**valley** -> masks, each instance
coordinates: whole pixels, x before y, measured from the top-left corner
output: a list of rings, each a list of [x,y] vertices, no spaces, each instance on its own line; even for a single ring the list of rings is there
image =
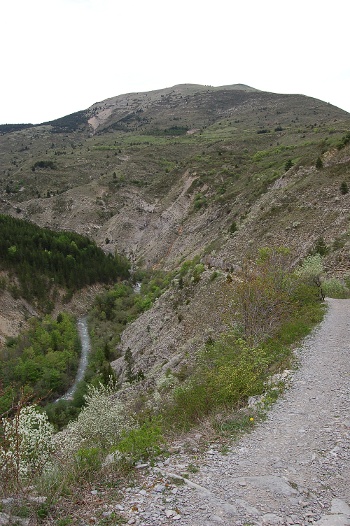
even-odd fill
[[[71,507],[80,485],[88,492],[103,479],[113,486],[118,476],[139,488],[128,468],[163,454],[161,463],[177,441],[191,441],[193,427],[198,430],[200,454],[213,443],[227,444],[239,429],[262,416],[247,405],[249,398],[267,393],[271,403],[284,388],[280,384],[274,393],[267,388],[269,378],[294,366],[293,348],[321,321],[326,309],[321,296],[350,297],[350,114],[329,104],[306,96],[268,93],[241,84],[219,87],[186,84],[150,92],[127,94],[102,101],[80,112],[38,125],[0,125],[0,215],[45,229],[35,234],[37,249],[22,254],[19,241],[3,244],[0,283],[0,344],[4,350],[9,337],[19,363],[29,327],[43,322],[53,333],[64,312],[87,319],[91,341],[91,354],[86,385],[75,396],[78,401],[71,416],[63,400],[60,409],[49,408],[50,417],[61,430],[72,416],[77,419],[57,434],[61,439],[58,454],[66,475],[76,481],[72,490]],[[205,507],[229,525],[229,506],[223,511],[215,498]],[[44,363],[36,344],[35,340],[25,352],[35,360]],[[61,242],[65,257],[54,265],[53,247]],[[104,462],[113,452],[116,456],[109,467]],[[145,486],[158,476],[150,469],[150,481],[144,480]],[[192,503],[185,495],[183,506],[191,509]],[[42,241],[52,236],[53,246],[46,246]],[[39,336],[40,344],[50,341],[48,336]],[[36,261],[31,270],[22,261]],[[15,372],[26,368],[16,363]],[[223,430],[233,430],[229,439]],[[138,518],[129,524],[142,524]],[[54,393],[64,394],[60,386]],[[33,251],[41,258],[28,256]]]

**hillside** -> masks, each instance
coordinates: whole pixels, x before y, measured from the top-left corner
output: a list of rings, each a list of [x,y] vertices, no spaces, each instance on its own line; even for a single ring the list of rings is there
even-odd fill
[[[296,374],[289,374],[288,384],[290,388],[270,411],[265,421],[254,427],[240,441],[226,448],[214,440],[200,453],[200,445],[203,438],[201,433],[177,440],[174,448],[177,453],[153,466],[146,464],[136,485],[123,495],[122,515],[136,524],[157,525],[161,523],[172,524],[174,519],[185,525],[268,525],[290,525],[347,526],[350,519],[350,494],[349,481],[350,453],[348,437],[349,431],[349,410],[348,385],[349,365],[347,341],[350,300],[329,300],[329,311],[323,323],[298,351],[300,366]],[[163,497],[164,509],[159,506],[159,495]],[[252,414],[256,400],[252,399],[250,410]],[[137,515],[133,506],[136,501],[139,507]]]
[[[350,127],[350,114],[322,101],[300,95],[283,95],[264,92],[242,85],[220,87],[180,85],[151,92],[122,95],[95,104],[87,109],[49,123],[21,129],[0,128],[0,212],[33,221],[41,226],[74,231],[88,236],[107,252],[118,251],[128,256],[137,266],[158,269],[175,269],[184,261],[199,256],[204,263],[220,270],[232,269],[259,246],[286,245],[292,249],[296,262],[307,254],[319,242],[327,247],[326,265],[329,273],[344,276],[350,271],[348,230],[350,169],[350,150],[347,137]],[[153,356],[163,356],[163,364],[172,360],[175,353],[180,364],[189,347],[198,348],[209,330],[219,331],[229,304],[224,278],[219,286],[212,282],[208,270],[197,285],[185,290],[190,297],[180,298],[170,290],[129,329],[133,339],[126,332],[121,342],[121,353],[132,344],[135,355],[140,357],[140,366],[147,367],[146,349],[150,343],[144,327],[154,326],[152,349]],[[213,306],[222,304],[214,318],[205,313],[209,289]]]
[[[331,523],[333,519],[347,522],[348,506],[338,456],[346,452],[343,444],[346,422],[335,435],[333,407],[344,401],[345,385],[333,382],[346,367],[345,322],[349,303],[332,302],[321,333],[295,381],[302,380],[276,415],[277,430],[262,425],[237,455],[229,449],[234,438],[252,428],[283,390],[286,373],[294,365],[293,347],[320,322],[325,311],[320,276],[339,279],[322,283],[337,297],[350,296],[349,220],[350,216],[350,114],[324,102],[304,96],[266,93],[244,85],[218,87],[182,85],[147,93],[126,94],[94,104],[89,108],[42,125],[0,125],[0,224],[2,228],[0,260],[0,343],[11,337],[1,349],[0,411],[16,418],[3,423],[0,462],[3,472],[1,520],[10,525],[23,510],[33,524],[129,523],[134,524],[230,522],[234,516],[240,524]],[[78,363],[79,338],[72,313],[81,315],[90,325],[86,336],[91,353],[86,374],[72,400],[60,400],[37,412],[24,395],[54,402],[71,385]],[[227,460],[238,464],[236,487],[231,486]],[[295,443],[285,465],[286,432]],[[209,498],[204,505],[201,496],[185,492],[190,484]],[[305,434],[305,407],[310,407],[310,430]],[[277,441],[265,451],[261,441],[272,439]],[[300,456],[300,445],[312,455],[312,460]],[[320,384],[329,395],[318,398]],[[254,471],[247,477],[240,474],[244,468]],[[227,488],[236,496],[228,501]],[[301,443],[302,433],[311,440]],[[313,492],[324,492],[319,500]]]

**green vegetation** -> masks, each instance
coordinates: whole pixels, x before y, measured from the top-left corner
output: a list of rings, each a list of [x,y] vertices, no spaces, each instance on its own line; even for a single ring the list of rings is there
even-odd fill
[[[349,132],[345,135],[344,135],[337,145],[337,148],[340,150],[344,148],[350,141],[350,132]]]
[[[199,256],[179,264],[176,272],[136,272],[129,282],[127,261],[102,254],[92,241],[67,232],[33,231],[33,225],[0,218],[0,295],[6,288],[14,297],[23,296],[43,312],[50,312],[58,296],[68,299],[74,291],[97,281],[107,284],[103,293],[95,299],[89,318],[92,347],[87,373],[71,403],[63,400],[46,406],[46,415],[39,410],[31,411],[31,422],[21,410],[25,402],[13,406],[23,381],[26,404],[39,396],[39,406],[61,393],[75,369],[79,350],[69,342],[73,332],[63,330],[62,320],[47,318],[31,323],[29,333],[8,342],[0,369],[1,406],[13,419],[0,443],[0,468],[4,469],[8,494],[30,485],[38,488],[38,495],[49,495],[48,503],[35,509],[35,517],[54,516],[61,525],[75,522],[69,510],[55,512],[51,502],[79,502],[80,492],[90,484],[119,484],[122,476],[139,460],[155,457],[163,447],[163,437],[206,420],[218,431],[233,436],[252,427],[257,416],[245,408],[249,396],[261,394],[270,401],[277,395],[269,392],[268,377],[291,365],[290,346],[304,336],[323,314],[322,295],[348,296],[350,281],[346,276],[338,280],[324,277],[323,256],[329,273],[339,263],[340,271],[349,240],[341,195],[348,193],[348,170],[349,118],[345,112],[304,97],[217,90],[195,88],[195,92],[147,96],[147,100],[124,98],[120,106],[92,136],[86,120],[94,113],[83,111],[37,127],[0,128],[1,177],[4,205],[38,222],[81,229],[87,215],[77,215],[76,198],[90,207],[89,220],[96,236],[110,247],[120,240],[115,224],[125,221],[124,246],[139,244],[134,256],[145,253],[145,265],[157,266],[164,256],[169,269],[177,266],[175,250],[170,254],[159,244],[148,251],[148,226],[164,224],[176,196],[180,196],[169,233],[183,235],[185,252],[200,253],[205,245],[214,270],[206,275],[210,296],[205,299],[203,269]],[[153,389],[145,371],[139,370],[136,354],[129,347],[123,355],[125,394],[117,393],[110,362],[118,357],[121,334],[128,323],[147,310],[168,287],[172,287],[165,299],[192,345],[184,363],[167,370]],[[220,336],[213,330],[202,349],[198,349],[197,336],[204,329],[199,319],[197,331],[191,332],[197,316],[193,306],[191,323],[186,317],[197,289],[209,305],[216,305],[216,288],[222,287],[217,298],[231,305],[231,313],[222,321],[232,327]],[[263,249],[255,260],[244,260],[252,246],[283,238],[311,254],[295,272],[291,268],[292,257],[284,250]],[[47,463],[43,449],[31,457],[23,432],[27,428],[34,437],[42,418],[65,430],[55,435],[51,425],[43,426],[43,443],[56,448]],[[239,264],[242,270],[224,278],[224,271],[215,270],[215,262],[227,269],[232,255],[232,268]],[[333,207],[323,207],[323,198],[338,193]],[[281,178],[266,199],[255,201]],[[11,463],[3,451],[13,453],[18,462]],[[155,337],[150,325],[145,328],[148,337]],[[136,398],[121,403],[131,392]],[[161,357],[156,356],[157,365],[164,367]],[[340,229],[333,235],[329,225]],[[293,174],[284,173],[294,165]],[[218,301],[218,314],[224,308]]]
[[[229,233],[231,234],[235,233],[238,229],[236,221],[233,221],[230,226],[229,229]]]
[[[316,161],[315,166],[318,170],[323,168],[323,162],[321,158],[322,157],[318,157]]]
[[[285,171],[288,171],[293,165],[293,161],[290,159],[289,158],[286,162],[284,167]]]
[[[161,424],[157,420],[145,421],[142,425],[141,425],[128,431],[122,431],[121,438],[116,448],[134,462],[138,461],[139,459],[146,460],[160,454],[161,450],[161,445],[164,441]]]
[[[290,253],[285,249],[272,250],[264,248],[256,261],[247,260],[237,280],[232,282],[235,298],[233,308],[237,313],[234,329],[221,336],[217,341],[211,340],[199,356],[197,365],[190,379],[175,389],[173,398],[162,413],[165,426],[174,426],[174,421],[178,427],[187,429],[209,415],[214,416],[218,409],[232,408],[237,409],[245,405],[249,396],[258,395],[264,392],[268,376],[287,367],[291,359],[291,344],[296,342],[306,335],[315,324],[322,319],[323,307],[319,300],[317,285],[290,271]]]
[[[78,365],[80,353],[80,343],[75,320],[72,316],[61,312],[55,321],[48,315],[41,321],[35,318],[31,318],[29,330],[16,338],[9,340],[6,346],[0,349],[0,383],[5,391],[0,398],[0,414],[9,410],[14,399],[18,399],[21,392],[47,402],[56,398],[66,391],[74,379]]]
[[[52,501],[59,502],[61,495],[74,494],[76,487],[99,480],[114,480],[130,472],[136,462],[152,459],[161,453],[165,446],[165,438],[170,431],[188,429],[208,417],[216,429],[226,436],[237,437],[242,431],[251,429],[258,415],[252,410],[237,414],[237,410],[245,407],[249,396],[265,394],[265,405],[276,397],[276,391],[268,393],[268,380],[271,375],[291,366],[291,346],[304,337],[321,318],[324,310],[312,277],[319,272],[319,253],[308,258],[297,273],[290,269],[291,255],[285,248],[261,249],[256,260],[247,260],[237,278],[229,283],[233,290],[232,317],[232,328],[216,339],[210,338],[198,356],[191,376],[173,389],[162,391],[163,400],[159,408],[141,402],[139,412],[134,413],[117,395],[117,388],[112,378],[104,385],[98,382],[87,387],[81,412],[64,430],[56,435],[46,416],[31,405],[27,410],[20,400],[14,418],[4,421],[4,437],[0,445],[0,463],[6,475],[6,492],[13,491],[31,478],[31,483],[40,484],[41,493],[49,496],[47,507],[41,512],[53,514]],[[97,299],[94,308],[94,316],[101,316],[108,334],[109,323],[116,321],[127,305],[127,319],[148,306],[147,295],[154,299],[172,280],[180,286],[189,286],[199,280],[205,267],[196,259],[184,262],[175,277],[164,274],[143,275],[144,283],[139,294],[128,283],[120,283]],[[47,319],[48,333],[57,331],[56,322]],[[39,329],[37,339],[31,343],[47,341],[47,337]],[[112,351],[105,340],[104,354]],[[130,375],[134,374],[132,370],[132,357],[130,352]],[[29,428],[33,439],[26,441]],[[125,325],[125,317],[116,324]],[[140,397],[147,403],[147,393]],[[220,421],[215,419],[219,411],[221,415]],[[34,446],[35,456],[30,454]],[[198,468],[189,466],[189,471]]]
[[[322,281],[322,289],[326,297],[337,298],[342,299],[350,297],[350,290],[349,286],[350,284],[349,280],[344,281],[336,278],[330,278]]]
[[[349,191],[349,189],[348,185],[346,181],[342,181],[341,185],[340,186],[340,191],[342,195],[346,195]]]
[[[11,133],[11,132],[18,131],[33,127],[35,125],[27,123],[22,123],[24,124],[1,124],[0,127],[0,134],[4,134]]]
[[[133,275],[133,283],[140,283],[140,290],[135,290],[135,286],[129,282],[118,283],[103,293],[97,296],[89,314],[89,323],[91,330],[91,338],[93,350],[86,379],[95,375],[90,373],[90,369],[104,371],[106,372],[100,376],[100,381],[106,381],[110,373],[108,366],[110,362],[118,357],[116,347],[120,340],[120,336],[126,325],[135,319],[143,312],[149,309],[157,298],[169,287],[173,274],[161,271],[148,271],[138,270]],[[137,374],[130,369],[130,375]],[[99,367],[94,366],[95,362],[99,363]]]
[[[42,123],[52,125],[54,133],[63,133],[72,132],[87,123],[88,118],[89,118],[87,110],[82,110],[66,116],[48,122]]]
[[[205,196],[199,193],[195,197],[193,206],[195,211],[197,211],[206,206],[207,204],[207,200]]]
[[[44,169],[49,168],[54,171],[57,167],[56,163],[50,160],[41,160],[36,162],[35,162],[32,167],[32,171],[35,171],[36,168]]]
[[[162,130],[152,130],[152,134],[158,136],[156,135],[163,136],[179,136],[187,134],[188,128],[184,126],[173,126]]]
[[[323,257],[324,256],[329,252],[329,248],[326,243],[323,237],[321,235],[316,241],[313,249],[312,252],[313,255],[318,254]]]
[[[0,215],[0,268],[9,272],[11,284],[8,289],[16,297],[21,296],[30,301],[36,300],[41,308],[48,310],[53,306],[51,302],[57,292],[57,287],[62,287],[71,293],[85,286],[98,282],[109,283],[128,276],[129,263],[124,259],[118,256],[107,255],[93,242],[87,238],[71,232],[54,232],[50,230],[41,228],[31,223],[7,216]]]

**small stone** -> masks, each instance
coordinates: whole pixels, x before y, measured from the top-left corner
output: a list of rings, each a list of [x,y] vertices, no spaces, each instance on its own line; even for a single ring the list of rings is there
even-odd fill
[[[180,514],[176,514],[178,515],[173,516],[173,520],[180,520],[181,519],[181,515]]]
[[[266,513],[268,514],[263,515],[262,520],[263,518],[263,524],[272,525],[276,525],[283,524],[283,519],[275,514],[271,513]]]
[[[168,518],[174,515],[176,515],[176,512],[174,510],[170,509],[166,509],[165,512],[166,517]]]
[[[41,504],[45,503],[47,499],[48,498],[44,496],[40,496],[34,497],[36,496],[30,496],[29,499],[30,501]]]
[[[135,469],[143,469],[150,466],[149,465],[148,463],[143,463],[145,464],[137,464],[135,467]]]
[[[147,491],[143,489],[143,490],[140,491],[139,494],[144,496],[147,495]]]
[[[124,507],[122,505],[118,504],[114,506],[116,507],[115,508],[120,511],[123,511],[124,509]]]
[[[96,490],[92,490],[91,493],[91,495],[97,495],[98,493],[98,491]]]
[[[160,484],[159,484],[154,487],[154,491],[158,493],[162,493],[165,489],[165,486]]]

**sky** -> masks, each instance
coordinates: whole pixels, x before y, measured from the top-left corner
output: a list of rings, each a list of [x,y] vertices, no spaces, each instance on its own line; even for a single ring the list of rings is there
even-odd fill
[[[55,119],[89,107],[94,103],[120,94],[153,90],[184,83],[202,84],[216,86],[240,83],[265,91],[280,93],[299,93],[323,100],[350,112],[350,68],[348,35],[350,7],[349,0],[335,0],[326,3],[318,0],[117,0],[0,0],[0,47],[1,51],[0,72],[0,124],[30,122],[35,124]]]

